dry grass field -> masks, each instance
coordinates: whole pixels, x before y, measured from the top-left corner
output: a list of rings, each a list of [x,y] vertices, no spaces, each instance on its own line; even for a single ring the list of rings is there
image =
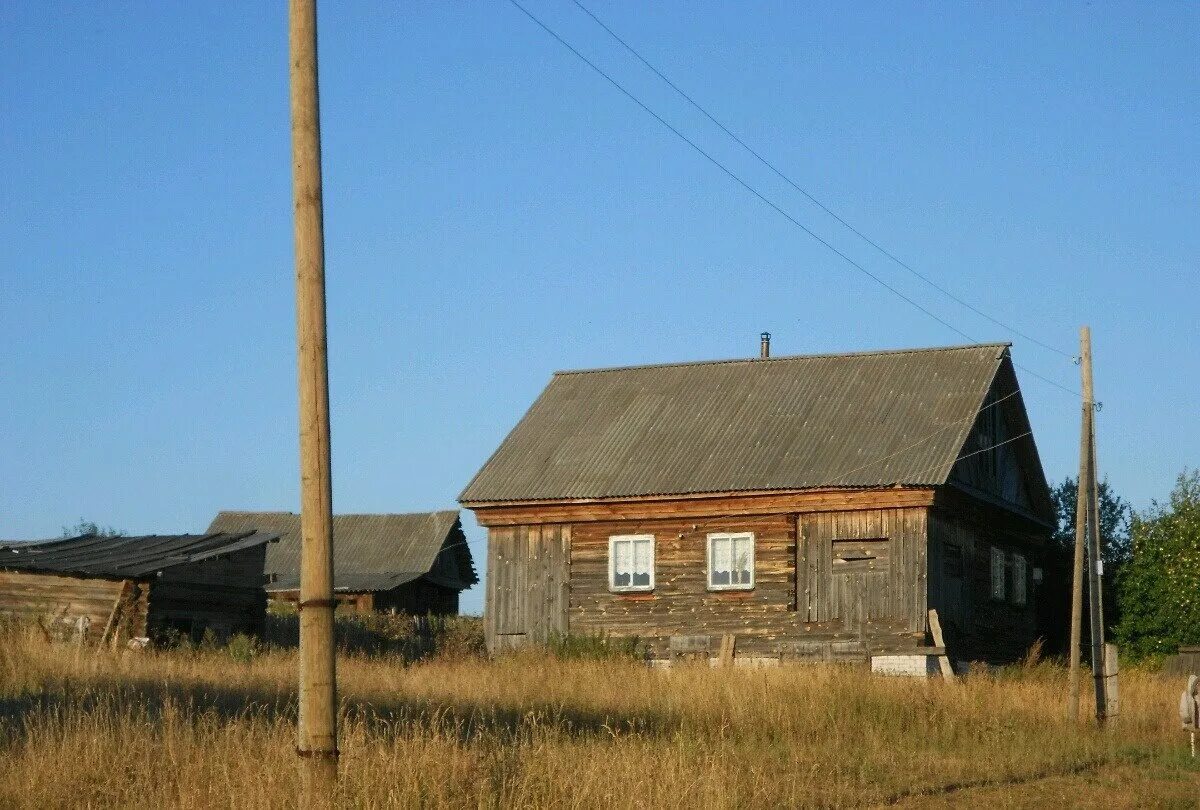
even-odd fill
[[[340,805],[348,807],[759,807],[881,805],[924,806],[1198,806],[1200,779],[1173,716],[1179,684],[1145,672],[1129,671],[1122,680],[1123,715],[1117,727],[1102,733],[1063,719],[1064,672],[1047,664],[969,679],[959,685],[877,677],[846,667],[712,670],[688,666],[664,673],[622,661],[568,661],[530,654],[491,662],[475,658],[436,659],[409,666],[385,659],[352,658],[341,661],[342,739]],[[0,807],[286,807],[295,805],[295,653],[269,652],[241,662],[222,650],[131,653],[116,658],[48,644],[35,634],[17,630],[0,639]]]

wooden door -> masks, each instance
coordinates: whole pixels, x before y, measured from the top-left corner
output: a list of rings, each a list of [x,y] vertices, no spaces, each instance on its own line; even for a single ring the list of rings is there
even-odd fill
[[[870,619],[889,618],[890,595],[889,590],[889,559],[890,543],[885,537],[849,540],[833,540],[831,553],[833,618],[841,618],[846,631],[859,632]]]
[[[878,632],[924,631],[926,620],[926,513],[921,507],[824,513],[801,513],[797,519],[797,610],[807,623],[840,623],[856,633],[859,624],[868,623]]]
[[[570,529],[565,526],[530,526],[526,535],[527,592],[525,601],[526,633],[529,642],[544,643],[555,635],[566,635],[568,629]]]
[[[496,652],[517,648],[531,642],[543,643],[553,634],[565,634],[568,629],[570,530],[565,526],[520,526],[509,528],[497,528],[489,530],[488,567],[485,612],[485,634],[489,651]]]

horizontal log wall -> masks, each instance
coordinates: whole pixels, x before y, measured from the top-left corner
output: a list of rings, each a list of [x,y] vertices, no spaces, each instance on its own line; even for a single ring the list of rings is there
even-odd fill
[[[121,591],[122,581],[78,578],[58,575],[0,571],[0,615],[12,616],[22,620],[47,622],[58,617],[71,621],[86,616],[90,624],[88,638],[94,640],[102,635]],[[145,604],[143,600],[133,605],[130,612],[131,632],[144,627],[144,620],[137,615],[144,616]]]
[[[266,596],[263,586],[265,546],[259,546],[167,569],[151,583],[149,603],[149,626],[152,631],[173,627],[198,639],[206,629],[212,629],[221,639],[240,632],[260,633],[265,621]]]
[[[541,524],[572,524],[584,522],[681,518],[707,519],[716,514],[728,517],[799,513],[846,511],[883,508],[929,507],[934,501],[934,490],[927,488],[889,488],[867,490],[821,490],[720,493],[688,496],[653,496],[540,503],[524,503],[466,504],[475,511],[476,520],[483,526],[525,526]]]
[[[949,655],[956,659],[985,661],[998,664],[1011,662],[1023,656],[1037,636],[1035,603],[1038,588],[1029,572],[1026,577],[1026,605],[1020,606],[1012,602],[1011,567],[1006,567],[1006,597],[1002,600],[991,598],[991,547],[997,547],[1004,551],[1009,561],[1013,552],[1026,555],[1029,571],[1041,563],[1041,540],[1035,535],[999,522],[978,522],[964,517],[962,512],[935,509],[930,512],[930,606],[939,610]],[[961,549],[962,577],[951,577],[946,558],[947,545]]]
[[[907,614],[924,608],[924,578],[915,570],[909,588],[920,592],[897,600],[908,613],[878,618],[850,631],[839,616],[808,620],[807,607],[797,612],[796,566],[797,554],[797,518],[792,513],[760,516],[598,522],[573,525],[571,538],[569,630],[573,634],[603,633],[621,636],[637,636],[646,641],[655,656],[668,656],[671,636],[705,636],[736,635],[737,655],[801,657],[829,654],[830,644],[854,646],[861,653],[863,640],[873,649],[904,649],[923,643],[925,629]],[[707,535],[714,532],[754,532],[755,536],[755,587],[749,591],[709,591],[707,585]],[[655,591],[648,593],[612,593],[608,586],[608,540],[614,534],[653,534],[655,538]],[[913,560],[923,560],[924,535],[911,538]],[[912,524],[900,522],[915,531],[924,521],[912,516]],[[831,585],[827,573],[822,587],[826,593]]]
[[[457,590],[432,583],[421,578],[388,591],[375,592],[373,600],[373,610],[386,612],[391,611],[402,612],[412,615],[456,615],[458,611],[459,594]]]

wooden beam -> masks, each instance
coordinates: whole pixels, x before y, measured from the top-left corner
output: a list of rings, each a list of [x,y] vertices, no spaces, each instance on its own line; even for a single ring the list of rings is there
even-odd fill
[[[599,522],[614,520],[649,520],[671,518],[700,518],[714,516],[747,516],[807,512],[831,512],[932,506],[935,498],[933,488],[889,488],[858,490],[801,490],[778,492],[722,493],[663,497],[659,496],[595,500],[525,502],[508,504],[466,504],[473,510],[480,525],[490,527],[567,523]]]
[[[122,581],[120,589],[115,600],[106,625],[98,643],[98,647],[103,647],[111,638],[115,640],[117,627],[119,622],[123,604],[132,588],[132,581],[127,579]]]
[[[732,667],[734,664],[735,648],[735,636],[732,634],[724,634],[721,638],[719,653],[720,666],[725,667]]]
[[[945,652],[945,643],[939,618],[936,609],[930,609],[928,613],[929,625],[934,647],[942,649],[942,654],[937,656],[940,669],[944,680],[950,683],[956,683],[956,677],[951,663]]]

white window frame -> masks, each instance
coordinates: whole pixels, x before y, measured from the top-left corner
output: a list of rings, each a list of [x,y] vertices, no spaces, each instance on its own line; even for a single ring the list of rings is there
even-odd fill
[[[711,591],[737,591],[752,590],[755,586],[756,579],[755,550],[756,544],[754,532],[718,532],[708,534],[706,542],[706,575],[707,589]],[[737,540],[739,539],[748,539],[750,547],[749,567],[750,571],[750,579],[749,583],[712,584],[713,567],[713,540]]]
[[[1007,595],[1005,570],[1006,572],[1006,555],[1004,550],[996,546],[990,546],[990,598],[997,601],[1005,601]]]
[[[655,587],[656,551],[655,535],[651,534],[640,534],[638,535],[615,535],[609,537],[608,576],[609,590],[616,593],[631,592],[646,592],[653,591]],[[631,569],[630,585],[621,586],[615,585],[616,569],[616,563],[615,548],[618,543],[626,542],[631,544],[630,554],[631,566],[635,558],[632,544],[639,541],[649,541],[650,552],[649,585],[632,585],[633,573]]]
[[[1012,556],[1013,564],[1013,580],[1012,597],[1014,605],[1023,606],[1027,605],[1027,562],[1025,557],[1021,554],[1014,553]]]

